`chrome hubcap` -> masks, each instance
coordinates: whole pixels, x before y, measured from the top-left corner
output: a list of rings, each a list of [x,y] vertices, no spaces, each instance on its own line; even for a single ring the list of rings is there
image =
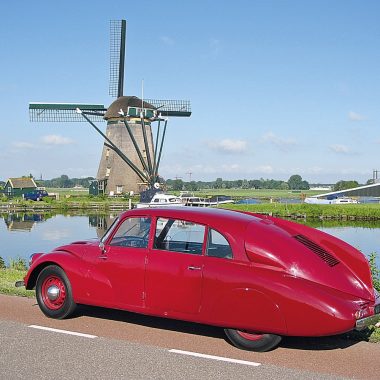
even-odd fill
[[[47,290],[47,296],[49,300],[54,301],[58,298],[60,294],[60,290],[59,289],[56,285],[51,285]]]

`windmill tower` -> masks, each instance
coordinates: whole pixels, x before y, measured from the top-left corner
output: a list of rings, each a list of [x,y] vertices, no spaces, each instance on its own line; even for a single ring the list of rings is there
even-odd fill
[[[136,192],[147,188],[151,188],[158,183],[158,172],[166,131],[168,116],[181,117],[189,117],[191,114],[190,101],[173,100],[141,99],[135,96],[123,96],[126,31],[126,20],[117,20],[110,23],[111,38],[110,61],[110,77],[109,94],[117,98],[108,108],[100,104],[59,103],[29,103],[30,120],[36,122],[88,122],[104,139],[104,144],[97,174],[98,184],[100,192],[106,194],[119,194],[132,191]],[[94,122],[106,121],[107,125],[105,134],[97,127]],[[153,139],[153,128],[157,124],[157,130]]]

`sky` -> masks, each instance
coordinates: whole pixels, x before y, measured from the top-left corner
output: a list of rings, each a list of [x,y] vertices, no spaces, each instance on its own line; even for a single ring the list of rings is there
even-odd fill
[[[103,143],[102,138],[86,123],[30,123],[28,112],[28,102],[45,102],[90,103],[109,105],[115,100],[108,95],[109,65],[109,20],[127,19],[126,68],[124,94],[141,96],[143,80],[145,98],[191,100],[191,118],[170,118],[159,174],[165,178],[180,178],[184,180],[249,179],[269,178],[286,180],[295,173],[311,183],[335,183],[341,180],[356,180],[364,184],[372,175],[373,169],[380,169],[380,22],[380,2],[376,0],[246,0],[225,1],[197,0],[187,1],[171,0],[43,1],[14,0],[2,3],[0,30],[0,180],[31,174],[37,178],[51,179],[66,173],[70,177],[96,176]],[[103,132],[107,124],[100,123]]]

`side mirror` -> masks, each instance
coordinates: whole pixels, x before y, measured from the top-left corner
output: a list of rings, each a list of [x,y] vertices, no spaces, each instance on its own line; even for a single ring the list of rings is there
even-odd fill
[[[100,242],[99,245],[99,247],[103,254],[107,252],[106,251],[105,246],[103,242]]]

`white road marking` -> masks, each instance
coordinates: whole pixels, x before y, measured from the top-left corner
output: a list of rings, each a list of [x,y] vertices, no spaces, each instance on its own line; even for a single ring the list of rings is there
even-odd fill
[[[70,335],[78,336],[93,339],[98,337],[94,335],[93,335],[76,332],[64,330],[56,329],[42,326],[34,325],[29,325],[28,327],[52,332],[61,333],[65,334]]]
[[[252,362],[248,361],[229,358],[223,357],[204,354],[193,352],[171,349],[169,352],[186,355],[198,357],[202,358],[215,360],[239,364],[254,366],[259,366],[262,364],[260,363]]]

